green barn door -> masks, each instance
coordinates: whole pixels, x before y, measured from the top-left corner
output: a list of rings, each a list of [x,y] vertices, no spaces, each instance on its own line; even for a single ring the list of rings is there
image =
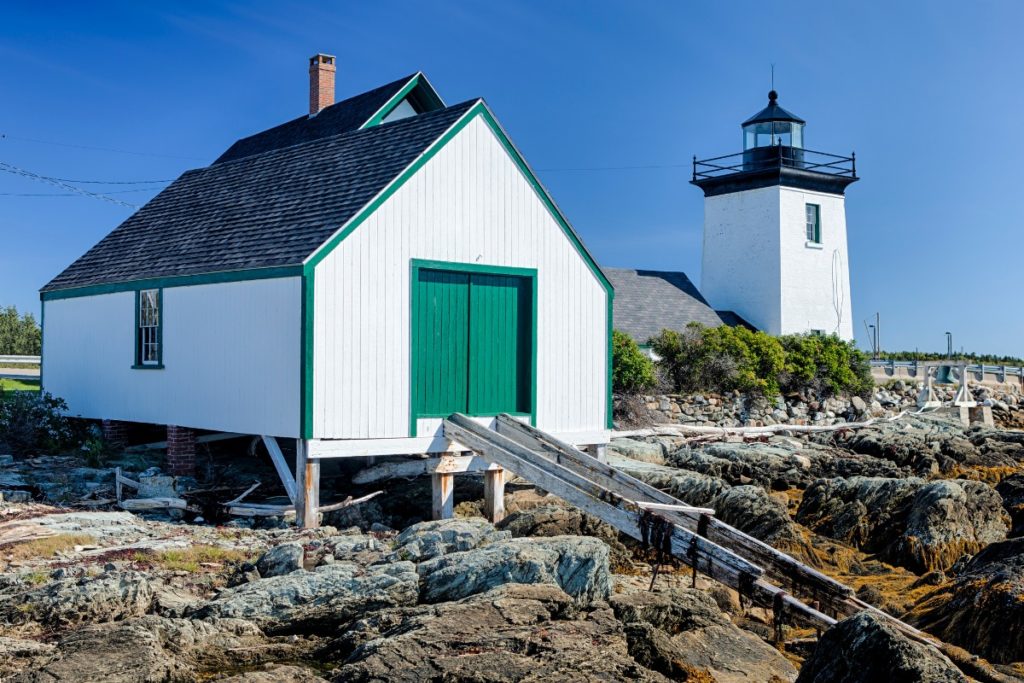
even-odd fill
[[[413,333],[413,416],[446,416],[453,412],[466,412],[468,408],[468,382],[469,274],[455,272],[420,269],[414,284],[412,329]]]
[[[471,414],[482,415],[502,413],[529,413],[532,344],[531,281],[524,277],[473,273],[470,280],[469,377],[469,410]]]
[[[532,383],[534,332],[533,307],[533,278],[489,272],[451,270],[417,267],[414,271],[412,294],[412,377],[410,434],[417,435],[416,420],[421,417],[446,417],[455,411],[475,415],[494,415],[502,412],[528,414],[532,413]]]

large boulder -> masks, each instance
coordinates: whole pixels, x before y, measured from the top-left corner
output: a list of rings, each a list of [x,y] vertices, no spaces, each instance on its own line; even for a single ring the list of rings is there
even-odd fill
[[[804,662],[796,683],[968,683],[968,679],[948,659],[933,648],[909,639],[879,617],[863,612],[838,622],[823,634],[811,656]]]
[[[698,506],[708,506],[717,496],[730,487],[724,480],[715,477],[695,472],[631,460],[620,456],[609,455],[608,462],[618,469],[650,485],[663,490],[688,504]]]
[[[981,482],[963,480],[927,482],[917,478],[898,479],[866,477],[819,480],[806,490],[796,516],[797,521],[816,532],[844,542],[867,552],[879,554],[883,559],[921,573],[937,569],[947,569],[963,555],[973,553],[988,544],[1005,538],[1006,530],[1005,516],[999,496],[990,486]]]
[[[807,556],[812,554],[807,543],[801,535],[797,525],[793,523],[783,502],[760,487],[751,485],[733,487],[725,491],[714,499],[710,505],[715,511],[715,516],[722,521],[774,547]]]
[[[0,618],[11,623],[37,622],[50,627],[64,627],[93,622],[108,622],[146,614],[152,605],[154,597],[154,587],[146,576],[138,572],[109,572],[95,577],[67,578],[55,581],[34,589],[0,595]]]
[[[235,618],[251,620],[269,633],[309,632],[318,628],[329,628],[346,623],[368,611],[416,604],[419,591],[415,565],[409,562],[398,562],[365,568],[353,563],[340,562],[321,566],[310,572],[296,571],[286,575],[259,580],[224,590],[213,600],[191,613],[196,618]]]
[[[600,539],[608,545],[610,550],[610,560],[613,567],[631,567],[632,555],[620,539],[618,531],[613,527],[585,514],[577,508],[554,503],[512,513],[496,525],[499,529],[507,531],[515,538],[530,537],[546,537],[567,535],[578,536],[592,536]]]
[[[697,680],[713,680],[719,683],[750,683],[774,680],[793,681],[797,673],[795,667],[777,650],[755,636],[735,626],[707,593],[693,589],[676,589],[662,592],[641,592],[613,596],[610,601],[617,618],[623,623],[630,653],[643,665],[676,680],[691,680],[685,676],[705,671],[709,678],[693,678]]]
[[[302,568],[305,555],[302,543],[292,542],[278,545],[265,552],[256,562],[256,568],[259,572],[260,576],[266,578],[283,575]]]
[[[503,540],[473,550],[447,554],[419,564],[417,568],[420,579],[420,597],[423,602],[432,603],[456,600],[509,583],[537,584],[544,583],[556,585],[575,599],[585,602],[607,598],[611,591],[608,546],[596,538],[572,536],[558,536],[538,539],[524,538]]]
[[[609,451],[626,458],[659,465],[664,465],[666,461],[662,444],[627,438],[616,438],[611,441],[608,446]]]
[[[405,529],[396,537],[394,550],[389,559],[420,562],[438,557],[449,553],[471,550],[490,543],[509,538],[510,534],[506,531],[498,531],[486,520],[474,517],[431,521],[415,524]]]
[[[1002,498],[1004,508],[1011,517],[1011,529],[1008,535],[1012,537],[1024,536],[1024,473],[1018,473],[1005,478],[995,488]]]
[[[998,664],[1024,660],[1024,579],[1024,539],[1019,538],[990,545],[976,555],[966,564],[952,583],[939,588],[915,605],[909,617],[912,624]]]
[[[668,678],[640,666],[629,654],[622,628],[608,609],[581,610],[579,604],[555,585],[528,585],[508,584],[457,602],[426,606],[413,610],[384,612],[357,623],[336,645],[336,655],[346,660],[336,679],[356,683],[374,681],[486,681],[494,683],[517,681],[537,681],[626,680],[664,683]]]

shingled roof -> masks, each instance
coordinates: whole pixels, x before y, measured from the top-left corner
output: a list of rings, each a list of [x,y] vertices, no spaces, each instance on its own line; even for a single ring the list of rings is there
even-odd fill
[[[411,81],[420,75],[413,74],[406,77],[334,104],[324,109],[312,117],[304,115],[293,120],[237,141],[213,163],[220,163],[260,153],[359,129]]]
[[[681,331],[691,322],[697,322],[709,327],[715,327],[723,324],[723,320],[711,307],[684,272],[602,268],[615,289],[613,319],[615,328],[629,334],[633,339],[642,344],[665,329]]]
[[[479,100],[472,101],[365,129],[351,128],[350,122],[359,118],[372,104],[364,103],[359,114],[336,114],[343,132],[317,136],[324,128],[309,133],[311,140],[280,146],[289,136],[272,129],[247,140],[268,136],[258,145],[253,141],[244,155],[239,143],[209,167],[186,172],[44,287],[42,292],[143,279],[294,265],[298,265],[392,181]],[[326,109],[310,121],[315,121],[331,110]]]

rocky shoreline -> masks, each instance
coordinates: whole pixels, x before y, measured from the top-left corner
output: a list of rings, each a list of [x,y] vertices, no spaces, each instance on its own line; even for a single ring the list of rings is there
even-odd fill
[[[1024,680],[1024,433],[976,426],[966,428],[946,416],[926,414],[879,422],[864,429],[808,434],[795,432],[711,440],[680,435],[616,439],[608,450],[613,465],[694,505],[713,507],[718,518],[852,586],[861,599],[965,651],[951,658],[902,634],[877,615],[864,613],[845,619],[822,635],[787,625],[776,643],[771,611],[750,606],[738,594],[684,568],[662,567],[652,589],[651,557],[636,543],[526,483],[510,483],[505,501],[510,515],[495,526],[478,517],[480,486],[458,487],[456,519],[418,522],[430,513],[416,506],[418,482],[391,481],[388,493],[361,507],[330,514],[321,529],[300,531],[280,520],[187,523],[162,513],[133,514],[102,503],[111,483],[109,469],[83,467],[76,457],[6,458],[0,463],[0,620],[0,680],[20,683],[95,680],[137,683],[163,681],[561,681],[598,680],[754,682]],[[858,413],[853,402],[829,421],[903,408],[903,399],[886,408],[881,399],[915,392],[884,389]],[[721,407],[706,396],[685,399],[690,406]],[[764,421],[766,414],[747,411],[745,425]]]

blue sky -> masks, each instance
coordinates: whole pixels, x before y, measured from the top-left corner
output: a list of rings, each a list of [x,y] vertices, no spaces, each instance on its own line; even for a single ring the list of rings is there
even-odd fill
[[[319,51],[337,54],[339,99],[422,69],[449,104],[483,95],[597,257],[604,265],[683,270],[699,281],[702,193],[688,184],[691,156],[709,157],[741,150],[739,123],[764,105],[773,62],[781,104],[807,120],[807,147],[842,154],[856,149],[861,180],[849,189],[847,202],[855,331],[862,346],[867,344],[862,320],[881,311],[884,347],[944,350],[946,329],[965,350],[1024,355],[1024,320],[1015,310],[1020,254],[1024,254],[1021,130],[1024,4],[1013,2],[499,2],[323,2],[313,3],[8,3],[0,29],[0,162],[72,181],[172,180],[185,170],[207,164],[238,138],[305,113],[307,92],[306,58]],[[0,171],[0,304],[38,312],[37,289],[129,215],[130,208],[81,196],[19,196],[63,194],[64,190]],[[77,185],[140,205],[162,185]]]

